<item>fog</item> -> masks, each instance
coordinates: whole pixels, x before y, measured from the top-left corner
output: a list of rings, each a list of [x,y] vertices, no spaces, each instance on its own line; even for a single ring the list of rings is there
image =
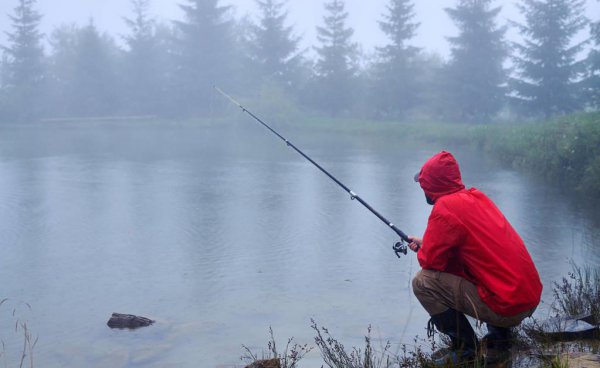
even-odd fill
[[[6,344],[3,358],[16,363],[23,340],[14,331],[10,310],[15,305],[39,341],[34,352],[36,366],[48,368],[239,367],[244,344],[260,355],[266,345],[270,325],[280,346],[291,336],[296,343],[314,345],[311,317],[327,328],[343,345],[362,347],[367,326],[373,326],[374,347],[390,341],[395,352],[403,344],[412,344],[415,334],[424,337],[428,316],[411,293],[410,281],[419,266],[413,252],[398,260],[391,249],[398,236],[303,158],[246,116],[240,116],[239,124],[206,125],[199,123],[53,123],[13,129],[0,125],[0,218],[2,298],[11,298],[0,310],[0,336]],[[493,198],[524,239],[545,283],[544,302],[536,313],[541,319],[547,316],[552,283],[571,270],[567,258],[596,265],[600,260],[598,219],[575,207],[553,186],[503,168],[490,159],[463,146],[451,148],[460,163],[466,185],[478,187]],[[411,176],[437,147],[403,141],[384,131],[365,134],[344,134],[322,130],[287,131],[286,136],[407,234],[422,234],[431,208]],[[112,312],[139,314],[158,321],[153,326],[134,331],[110,330],[105,324]],[[319,351],[315,348],[298,366],[305,368],[322,367]],[[17,301],[30,303],[31,311],[22,304]]]
[[[513,119],[517,116],[529,118],[547,117],[598,107],[598,48],[600,41],[588,22],[598,22],[600,2],[565,0],[560,11],[549,12],[550,2],[520,3],[523,10],[516,11],[515,2],[456,2],[451,0],[432,2],[362,2],[357,0],[329,2],[281,1],[260,3],[250,0],[239,2],[188,2],[130,1],[76,2],[43,0],[23,3],[33,11],[33,19],[11,18],[17,2],[3,1],[0,11],[5,13],[3,51],[0,66],[0,118],[7,120],[29,120],[68,117],[127,116],[199,117],[222,110],[222,104],[215,105],[211,86],[220,85],[238,96],[255,101],[258,92],[268,97],[270,110],[288,118],[294,113],[375,119],[458,121],[486,123]],[[568,24],[557,28],[558,41],[545,41],[553,24]],[[542,63],[530,55],[549,54]]]
[[[326,32],[317,32],[324,22],[326,1],[288,0],[285,26],[261,12],[255,0],[219,1],[233,6],[225,18],[209,1],[198,1],[185,12],[178,4],[189,4],[188,0],[149,0],[149,14],[158,24],[133,13],[133,5],[147,4],[141,0],[39,0],[33,5],[42,18],[12,17],[19,0],[0,0],[0,161],[0,275],[6,296],[29,312],[32,330],[40,336],[35,360],[45,367],[221,367],[238,365],[243,343],[258,351],[271,325],[280,342],[293,335],[300,344],[315,342],[309,320],[317,318],[348,346],[362,346],[364,329],[372,323],[377,344],[389,340],[396,349],[424,334],[428,315],[412,294],[411,280],[419,265],[413,253],[398,260],[391,250],[398,236],[316,169],[213,89],[218,86],[276,129],[408,234],[423,234],[431,210],[413,176],[431,154],[448,148],[460,161],[465,183],[489,194],[524,239],[546,286],[538,313],[547,316],[553,282],[570,271],[570,261],[600,263],[598,212],[576,203],[554,183],[514,171],[466,142],[481,131],[480,147],[495,139],[494,132],[521,124],[600,110],[600,1],[588,0],[581,14],[575,11],[577,34],[557,32],[566,49],[553,50],[543,63],[557,68],[540,71],[522,49],[504,40],[523,41],[516,25],[502,31],[509,20],[524,22],[513,1],[492,1],[503,8],[499,14],[477,2],[453,20],[445,9],[458,6],[459,0],[413,0],[415,17],[403,25],[416,30],[393,38],[379,26],[390,0],[346,0],[347,24],[328,22]],[[569,168],[556,170],[562,177],[576,178],[574,163],[598,148],[595,135],[571,129],[573,140],[590,147],[560,144],[560,155],[546,152],[551,143],[532,147],[532,154]],[[113,312],[139,314],[158,320],[154,326],[131,333],[107,329],[106,318]],[[20,352],[22,338],[1,334],[15,329],[5,306],[0,310],[1,359],[9,360],[3,350]],[[597,23],[598,38],[578,48],[578,43],[594,34],[583,17]],[[322,366],[317,348],[307,359],[310,367]],[[389,18],[401,21],[408,10],[402,8]],[[471,23],[462,41],[460,24]],[[515,142],[508,133],[497,141]],[[274,26],[261,28],[266,17]],[[519,61],[534,70],[518,69]],[[580,169],[594,176],[599,170]],[[534,80],[537,72],[548,80]]]
[[[44,15],[41,29],[47,34],[55,27],[63,23],[74,23],[85,24],[92,17],[100,29],[114,35],[125,34],[127,30],[122,18],[131,15],[131,5],[129,1],[119,0],[38,0],[39,11]],[[416,20],[422,24],[414,40],[414,44],[431,52],[436,52],[446,57],[449,52],[449,46],[445,37],[455,34],[456,28],[443,9],[456,5],[456,0],[422,0],[415,3]],[[355,40],[361,44],[367,53],[386,41],[378,25],[387,4],[387,0],[346,0],[346,8],[349,14],[349,25],[355,29]],[[288,0],[289,22],[303,39],[304,47],[309,48],[316,43],[316,27],[322,23],[324,0]],[[181,19],[182,14],[177,1],[168,0],[153,0],[151,4],[151,12],[157,19],[165,21]],[[246,16],[254,17],[257,11],[255,0],[226,0],[221,3],[233,5],[233,13],[237,17]],[[523,19],[514,5],[516,1],[498,1],[494,3],[503,8],[499,21]],[[7,30],[7,14],[11,13],[16,3],[9,0],[0,1],[0,30]],[[600,2],[595,0],[587,0],[587,17],[596,18],[600,15]],[[6,41],[6,36],[4,32],[0,35],[0,45]],[[518,38],[516,31],[509,34],[514,40]]]

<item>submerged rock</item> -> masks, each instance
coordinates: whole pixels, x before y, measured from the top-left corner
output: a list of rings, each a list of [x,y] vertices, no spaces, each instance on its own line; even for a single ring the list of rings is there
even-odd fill
[[[156,322],[145,317],[135,316],[136,315],[127,314],[113,313],[107,324],[110,328],[129,329],[134,329],[148,326]]]

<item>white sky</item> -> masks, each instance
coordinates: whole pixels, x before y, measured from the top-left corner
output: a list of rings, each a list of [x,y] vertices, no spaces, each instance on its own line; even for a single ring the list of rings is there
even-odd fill
[[[128,32],[121,18],[130,15],[131,7],[129,0],[37,0],[38,9],[44,16],[41,27],[43,32],[48,34],[57,26],[64,23],[76,23],[84,26],[91,17],[99,29],[116,36]],[[448,56],[449,48],[446,37],[456,34],[456,29],[443,8],[454,7],[458,0],[415,0],[416,21],[422,22],[413,45]],[[367,53],[387,41],[379,28],[378,22],[385,11],[389,0],[345,0],[346,9],[349,13],[349,25],[355,29],[354,40],[360,44]],[[289,24],[294,26],[296,33],[303,37],[303,43],[305,47],[316,44],[316,26],[322,25],[323,9],[324,0],[288,0],[287,4]],[[182,13],[178,5],[186,0],[151,0],[151,11],[156,18],[165,21],[181,19]],[[0,45],[6,41],[5,32],[10,30],[10,21],[7,14],[13,14],[13,9],[17,4],[17,0],[0,0]],[[256,14],[257,9],[255,0],[221,0],[221,5],[234,5],[236,18],[247,14]],[[494,3],[504,8],[498,21],[503,22],[507,19],[521,20],[521,17],[514,5],[516,0],[498,0]],[[600,19],[600,0],[587,0],[587,16],[595,20]],[[509,37],[515,37],[514,33],[509,33]]]

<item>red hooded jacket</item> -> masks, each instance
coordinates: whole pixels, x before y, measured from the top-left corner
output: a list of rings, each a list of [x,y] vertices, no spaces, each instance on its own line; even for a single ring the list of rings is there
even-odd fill
[[[447,272],[464,278],[476,285],[481,298],[493,311],[500,315],[511,316],[531,309],[538,305],[540,301],[542,286],[537,270],[522,240],[493,202],[483,193],[475,188],[465,189],[457,162],[450,153],[442,151],[431,158],[426,162],[419,173],[418,180],[425,193],[434,203],[420,249],[416,255],[422,268]]]

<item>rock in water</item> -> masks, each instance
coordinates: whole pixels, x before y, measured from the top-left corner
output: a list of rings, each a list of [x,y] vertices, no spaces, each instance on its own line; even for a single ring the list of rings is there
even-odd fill
[[[128,314],[113,313],[107,324],[111,328],[130,329],[134,329],[148,326],[156,322],[147,318]]]

